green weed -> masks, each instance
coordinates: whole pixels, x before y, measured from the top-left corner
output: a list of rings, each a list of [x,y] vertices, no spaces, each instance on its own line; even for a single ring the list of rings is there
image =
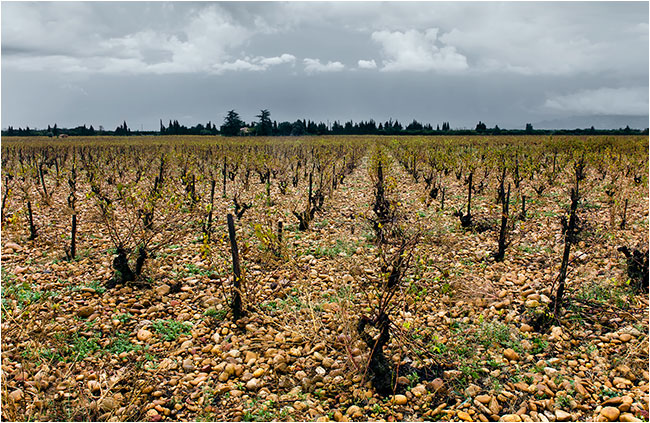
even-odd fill
[[[189,335],[191,332],[191,326],[188,324],[180,322],[173,320],[160,320],[160,319],[153,322],[152,326],[155,332],[162,336],[165,340],[169,341],[173,341],[177,339],[180,335]]]

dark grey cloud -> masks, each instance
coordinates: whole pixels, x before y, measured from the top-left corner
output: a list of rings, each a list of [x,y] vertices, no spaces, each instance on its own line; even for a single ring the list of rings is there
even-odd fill
[[[86,123],[113,127],[126,118],[134,127],[157,128],[159,118],[184,120],[186,124],[211,121],[219,123],[228,109],[235,108],[249,121],[262,108],[269,108],[276,119],[310,118],[315,120],[413,118],[428,122],[451,121],[453,126],[472,126],[479,120],[504,127],[574,115],[648,115],[648,3],[466,3],[351,2],[315,3],[103,2],[3,2],[2,6],[2,126],[43,126],[55,122],[65,126]]]

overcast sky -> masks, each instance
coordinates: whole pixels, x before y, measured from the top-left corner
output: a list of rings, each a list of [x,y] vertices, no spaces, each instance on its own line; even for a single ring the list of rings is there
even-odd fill
[[[105,2],[2,2],[2,126],[45,127],[51,123],[66,127],[88,124],[113,129],[125,119],[132,129],[158,129],[159,120],[177,119],[188,126],[209,121],[221,124],[227,111],[235,108],[245,121],[253,121],[261,108],[270,110],[272,120],[310,119],[320,121],[375,119],[438,123],[449,120],[452,127],[474,127],[480,119],[491,127],[521,128],[527,123],[573,116],[584,118],[596,115],[648,116],[649,57],[648,2],[513,3],[429,2],[245,3],[179,2]]]

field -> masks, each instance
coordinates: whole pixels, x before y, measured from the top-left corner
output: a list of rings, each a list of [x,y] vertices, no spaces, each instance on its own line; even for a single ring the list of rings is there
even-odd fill
[[[648,420],[648,137],[368,137],[240,138],[170,137],[119,137],[2,139],[2,420],[187,421],[345,421],[374,420],[397,421],[631,421]],[[237,242],[239,276],[234,276],[232,241]],[[234,240],[229,234],[226,215],[233,214]]]

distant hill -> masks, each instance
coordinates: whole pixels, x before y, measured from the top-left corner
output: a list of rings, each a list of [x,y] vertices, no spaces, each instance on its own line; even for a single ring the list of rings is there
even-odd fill
[[[578,128],[582,129],[589,128],[593,125],[595,129],[615,129],[624,128],[628,126],[632,129],[644,129],[648,128],[649,116],[615,115],[592,115],[588,116],[572,116],[561,118],[540,121],[532,124],[535,129],[574,129]]]

